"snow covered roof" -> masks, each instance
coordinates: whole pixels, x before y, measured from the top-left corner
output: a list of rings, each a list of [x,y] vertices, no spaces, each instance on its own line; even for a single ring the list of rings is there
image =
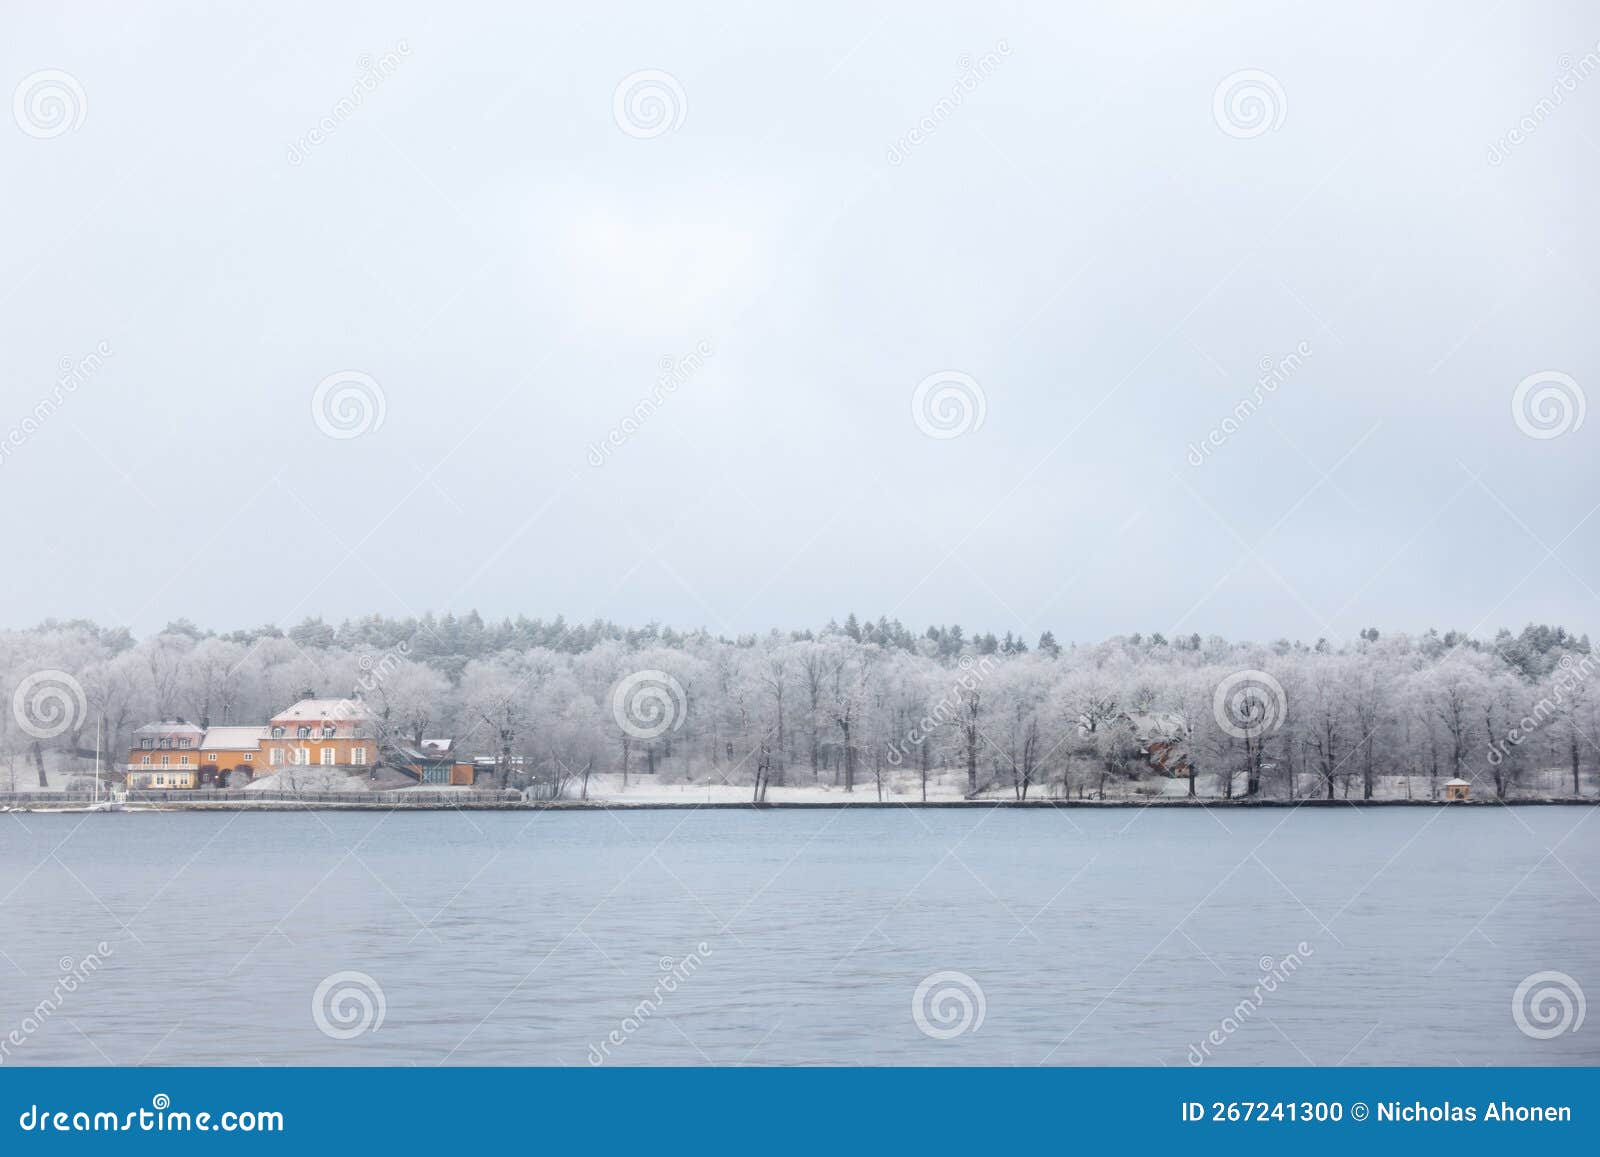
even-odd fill
[[[170,720],[144,724],[135,730],[135,734],[173,734],[186,733],[199,735],[204,729],[195,724],[182,720]]]
[[[445,752],[431,747],[425,743],[420,749],[407,743],[393,743],[389,753],[391,758],[398,762],[420,763],[441,762],[449,758]]]
[[[208,729],[200,746],[202,750],[252,750],[257,748],[261,739],[267,735],[267,728],[259,726],[218,726]]]
[[[1180,714],[1173,712],[1151,712],[1149,713],[1128,713],[1127,719],[1138,737],[1144,740],[1170,740],[1187,738],[1187,729],[1185,721]]]
[[[1470,781],[1459,778],[1453,778],[1446,782],[1445,786],[1471,786]]]
[[[426,738],[422,740],[421,746],[426,751],[432,751],[442,755],[449,752],[454,741],[450,738]]]
[[[308,698],[299,701],[273,717],[271,723],[310,722],[368,719],[372,713],[362,701],[345,698],[330,698],[326,699]]]

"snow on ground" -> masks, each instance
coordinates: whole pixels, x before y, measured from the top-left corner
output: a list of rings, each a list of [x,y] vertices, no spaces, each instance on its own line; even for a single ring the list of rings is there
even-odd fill
[[[681,803],[747,803],[752,801],[753,784],[727,783],[710,775],[686,782],[679,777],[630,774],[625,787],[620,772],[592,774],[588,787],[588,800],[635,804]],[[784,784],[771,784],[766,796],[767,803],[814,803],[875,802],[879,799],[877,785],[870,770],[858,776],[853,793],[834,783],[830,772],[813,781],[809,768],[790,770]],[[904,769],[884,774],[883,802],[917,803],[922,799],[919,772]],[[928,802],[962,801],[966,791],[965,770],[930,771],[927,795]],[[579,799],[583,787],[576,781],[569,787],[565,799]],[[1010,798],[1013,793],[1008,783],[1001,791],[986,793],[986,798]],[[1036,786],[1029,796],[1049,797]]]
[[[749,803],[754,790],[750,783],[727,783],[709,772],[688,777],[675,765],[655,775],[631,773],[625,786],[620,771],[596,773],[589,780],[588,800],[624,804]],[[368,774],[312,766],[263,775],[243,790],[250,792],[365,792],[385,790],[458,793],[473,789],[443,785],[398,784],[394,779],[374,785]],[[808,766],[790,767],[783,783],[774,783],[767,792],[766,802],[818,804],[879,801],[878,791],[870,767],[859,772],[854,792],[846,792],[827,769],[814,781]],[[17,758],[12,765],[0,762],[0,793],[75,790],[89,791],[93,782],[93,761],[72,759],[51,751],[47,756],[48,788],[41,787],[31,758]],[[1134,803],[1155,799],[1178,799],[1188,796],[1188,780],[1151,775],[1135,783],[1108,783],[1108,799]],[[1571,795],[1570,769],[1551,767],[1527,774],[1511,799],[1563,798]],[[1374,797],[1380,800],[1433,799],[1430,778],[1419,776],[1379,776]],[[961,802],[965,797],[967,780],[964,767],[931,770],[926,798],[931,803]],[[919,772],[903,767],[884,771],[884,802],[917,803],[922,799]],[[1195,786],[1200,799],[1221,798],[1220,778],[1212,774],[1201,774]],[[1325,790],[1310,773],[1300,776],[1297,798],[1324,798]],[[992,783],[979,797],[984,801],[1015,798],[1009,780]],[[1028,798],[1039,800],[1063,798],[1060,783],[1032,786]],[[1600,773],[1586,766],[1583,775],[1583,796],[1600,796]],[[1360,781],[1352,780],[1348,795],[1342,783],[1336,789],[1336,799],[1360,800]],[[105,764],[105,786],[121,786],[119,765]],[[581,782],[571,780],[563,799],[577,802],[581,797]],[[1475,783],[1473,798],[1492,799],[1492,784]],[[492,776],[485,776],[476,788],[490,791],[496,786]],[[1089,783],[1084,797],[1093,799],[1095,783]],[[1281,798],[1276,784],[1270,798]],[[1242,777],[1236,783],[1235,792],[1242,790]]]
[[[352,775],[340,769],[312,766],[285,770],[257,778],[242,790],[248,791],[301,792],[348,791],[366,791],[371,788],[364,773]]]

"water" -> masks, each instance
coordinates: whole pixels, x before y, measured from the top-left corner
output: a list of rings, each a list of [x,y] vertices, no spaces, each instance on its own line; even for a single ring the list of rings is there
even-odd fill
[[[1577,1031],[1538,1041],[1518,1030],[1512,992],[1531,973],[1559,969],[1600,996],[1600,830],[1589,807],[1507,809],[1267,809],[1208,814],[1166,810],[196,814],[0,816],[0,1036],[17,1027],[24,1043],[7,1043],[4,1064],[644,1064],[1188,1064],[1213,1030],[1209,1064],[1592,1064],[1600,1062],[1600,1012]],[[983,1021],[946,1040],[924,1034],[912,1013],[918,983],[938,972],[966,973],[982,992]],[[361,972],[383,993],[382,1024],[341,1040],[319,1028],[312,997],[327,976]],[[39,1017],[59,978],[104,942],[101,967]],[[1249,1009],[1263,962],[1284,976]]]

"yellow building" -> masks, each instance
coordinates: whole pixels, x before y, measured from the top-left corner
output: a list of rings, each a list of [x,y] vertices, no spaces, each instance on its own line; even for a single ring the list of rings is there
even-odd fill
[[[1445,783],[1444,788],[1446,801],[1465,801],[1469,799],[1470,789],[1470,782],[1459,778],[1453,778]]]
[[[147,724],[136,730],[127,768],[127,787],[134,789],[193,789],[196,785],[201,762],[199,749],[205,733],[203,728],[180,719]]]
[[[196,786],[197,770],[184,770],[180,768],[163,772],[158,771],[150,775],[140,775],[133,778],[138,781],[129,785],[139,789],[168,790],[193,790]]]

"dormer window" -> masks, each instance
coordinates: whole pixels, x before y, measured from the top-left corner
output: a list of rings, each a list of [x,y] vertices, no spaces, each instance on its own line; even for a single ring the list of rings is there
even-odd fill
[[[299,726],[297,729],[297,737],[304,738],[309,738],[311,735],[311,730],[309,726]]]
[[[177,745],[181,749],[186,749],[190,747],[191,743],[190,739],[186,738],[180,738]]]
[[[282,738],[285,733],[285,729],[280,726],[276,726],[271,729],[271,735],[273,739]]]
[[[150,750],[154,748],[154,740],[146,738],[148,739],[142,739],[140,743],[141,749]]]
[[[331,724],[324,724],[322,730],[323,737],[330,738],[334,737],[336,733],[336,727]]]
[[[163,738],[158,741],[158,746],[163,749],[168,749],[172,746],[172,742],[170,738]]]

